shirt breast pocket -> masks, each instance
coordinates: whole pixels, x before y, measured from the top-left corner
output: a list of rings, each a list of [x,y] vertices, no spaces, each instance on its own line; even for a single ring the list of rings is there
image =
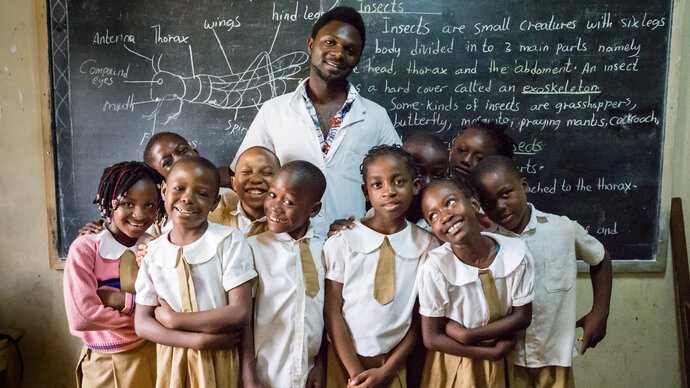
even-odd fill
[[[576,261],[572,255],[554,254],[549,255],[548,249],[546,249],[546,259],[544,262],[544,267],[545,285],[546,291],[550,293],[565,292],[571,289],[574,284],[576,276]]]
[[[344,166],[342,170],[343,177],[349,180],[359,184],[363,183],[363,181],[360,170],[360,167],[363,160],[367,151],[363,152],[357,148],[351,148],[347,147],[344,151],[346,151],[343,156],[342,165]]]

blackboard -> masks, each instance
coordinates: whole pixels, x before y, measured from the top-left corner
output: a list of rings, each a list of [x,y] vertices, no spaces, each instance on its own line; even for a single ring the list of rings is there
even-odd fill
[[[141,160],[145,141],[156,131],[178,131],[217,165],[228,165],[262,102],[291,90],[309,73],[306,40],[319,13],[337,5],[349,5],[361,11],[367,27],[367,41],[361,61],[349,79],[362,94],[385,107],[402,138],[417,132],[433,133],[450,143],[458,129],[475,119],[493,120],[510,126],[509,135],[517,140],[516,158],[531,186],[530,200],[540,209],[576,219],[607,246],[616,261],[655,261],[659,253],[659,226],[665,107],[672,5],[670,0],[651,2],[620,0],[571,2],[567,1],[370,1],[140,1],[50,0],[54,131],[59,221],[59,254],[63,258],[80,225],[99,216],[92,201],[103,168],[120,160]]]

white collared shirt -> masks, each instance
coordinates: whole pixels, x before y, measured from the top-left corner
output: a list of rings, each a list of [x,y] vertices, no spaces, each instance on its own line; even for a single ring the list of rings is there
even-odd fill
[[[229,211],[230,214],[237,216],[238,227],[243,234],[245,234],[249,232],[253,224],[256,223],[266,222],[266,216],[260,218],[253,221],[247,216],[240,202],[238,202],[234,210]]]
[[[327,240],[323,249],[324,258],[326,265],[326,278],[343,284],[342,296],[344,301],[342,309],[343,318],[349,327],[356,352],[362,356],[371,357],[389,352],[400,342],[408,331],[411,323],[412,311],[417,297],[416,276],[420,263],[426,260],[427,252],[437,247],[438,243],[430,234],[410,222],[406,222],[406,227],[399,232],[389,235],[380,234],[357,221],[354,229],[342,231]],[[395,252],[395,295],[393,301],[383,306],[374,299],[373,293],[375,273],[379,258],[379,252],[385,236]]]
[[[177,253],[181,248],[190,267],[199,311],[211,310],[227,305],[227,292],[257,276],[253,263],[251,251],[240,231],[236,229],[209,222],[208,228],[201,238],[187,246],[176,246],[169,241],[169,232],[149,243],[146,255],[142,261],[136,283],[136,303],[153,307],[159,304],[157,298],[162,297],[174,311],[182,311],[181,298],[176,266]]]
[[[246,239],[253,250],[258,278],[255,295],[254,322],[254,342],[258,377],[262,383],[272,387],[304,387],[308,376],[320,347],[323,333],[324,277],[324,266],[321,259],[321,253],[324,241],[309,228],[303,239],[307,239],[318,274],[319,291],[313,299],[306,295],[301,262],[299,244],[302,239],[294,240],[286,233],[276,234],[270,231]]]
[[[170,218],[166,218],[159,221],[154,222],[145,232],[154,238],[158,238],[163,234],[167,233],[172,230],[173,226],[173,222]]]
[[[604,256],[604,246],[588,233],[582,226],[564,216],[559,216],[542,212],[531,206],[531,217],[522,234],[518,235],[494,224],[491,229],[506,236],[518,237],[525,242],[533,257],[535,265],[534,298],[532,324],[526,329],[525,341],[519,341],[516,347],[516,364],[529,367],[538,367],[554,365],[561,366],[572,366],[572,356],[578,354],[575,345],[576,304],[576,277],[577,273],[576,260],[581,259],[593,266],[599,264]]]
[[[479,268],[464,263],[455,255],[450,244],[446,243],[429,253],[429,258],[420,268],[418,278],[420,314],[429,317],[447,317],[468,328],[484,327],[489,321],[489,310],[479,275]],[[482,235],[492,238],[500,247],[494,260],[488,268],[494,278],[499,300],[501,317],[511,313],[513,306],[523,306],[531,302],[534,296],[533,291],[534,268],[533,263],[525,244],[518,239],[510,238],[482,231]]]
[[[325,237],[332,221],[352,216],[361,217],[365,212],[365,201],[361,189],[362,180],[359,168],[366,153],[374,146],[384,144],[401,144],[399,136],[396,132],[384,108],[373,102],[360,96],[356,97],[352,105],[331,145],[328,155],[324,158],[311,116],[310,116],[300,89],[306,80],[303,80],[294,92],[277,97],[264,103],[250,127],[230,166],[235,169],[238,156],[245,150],[253,146],[263,146],[274,152],[282,164],[295,160],[305,160],[320,168],[326,178],[327,184],[326,191],[322,199],[323,206],[319,214],[311,220],[316,233]]]
[[[134,245],[128,247],[121,244],[113,237],[111,232],[105,227],[101,232],[94,234],[87,234],[86,236],[96,241],[100,241],[99,248],[99,253],[102,258],[112,260],[118,260],[127,249],[131,250],[136,253],[138,245],[144,243],[152,238],[151,234],[145,233],[139,237]]]
[[[418,226],[431,234],[434,234],[433,230],[431,227],[424,218],[422,218],[415,224]]]

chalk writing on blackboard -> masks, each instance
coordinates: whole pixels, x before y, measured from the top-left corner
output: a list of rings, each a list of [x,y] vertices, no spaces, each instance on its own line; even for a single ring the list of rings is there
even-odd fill
[[[671,2],[614,1],[503,1],[481,2],[429,0],[391,1],[346,0],[342,1],[206,1],[194,5],[168,0],[154,2],[74,0],[69,2],[69,44],[53,49],[56,55],[66,51],[70,61],[56,71],[56,95],[57,170],[61,215],[61,256],[81,225],[98,215],[90,204],[89,185],[97,181],[100,168],[120,160],[141,159],[142,144],[157,131],[176,131],[198,145],[200,152],[218,164],[228,164],[261,105],[270,98],[291,92],[310,70],[306,44],[314,20],[335,4],[352,6],[363,14],[367,30],[367,42],[361,59],[349,79],[362,95],[383,106],[402,138],[418,132],[433,133],[449,144],[459,129],[479,119],[506,124],[515,141],[515,161],[530,183],[530,200],[540,209],[574,218],[604,242],[615,259],[653,260],[657,252],[662,153]],[[92,145],[105,143],[114,145],[105,151]],[[69,74],[68,88],[57,86]],[[67,119],[62,108],[67,101],[70,107]]]

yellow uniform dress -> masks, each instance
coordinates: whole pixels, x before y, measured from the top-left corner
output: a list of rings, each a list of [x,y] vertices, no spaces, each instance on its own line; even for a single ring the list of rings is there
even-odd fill
[[[445,244],[431,252],[427,261],[420,270],[418,281],[420,300],[420,314],[429,317],[443,317],[451,319],[468,328],[480,327],[509,314],[514,306],[522,306],[532,302],[533,294],[533,266],[531,257],[524,243],[498,235],[482,233],[496,241],[498,252],[494,262],[486,269],[480,269],[465,264],[456,257],[450,244]],[[473,359],[430,350],[427,354],[421,387],[438,388],[481,388],[485,387],[500,388],[508,386],[510,364],[504,359],[497,361]]]
[[[191,244],[180,247],[170,243],[167,233],[150,243],[137,279],[137,303],[150,306],[156,306],[158,297],[165,299],[176,312],[192,312],[209,310],[227,305],[227,291],[240,285],[256,277],[250,249],[239,230],[210,222],[206,233],[198,240]],[[167,387],[237,387],[239,383],[239,359],[237,349],[223,350],[198,350],[174,347],[158,344],[157,349],[157,377],[156,386],[160,388]]]
[[[410,329],[413,311],[417,296],[416,278],[419,266],[426,258],[428,252],[437,247],[438,243],[434,237],[416,225],[407,222],[406,227],[397,233],[386,235],[379,233],[356,221],[353,229],[340,232],[326,241],[323,250],[326,267],[326,279],[343,284],[343,300],[342,315],[349,329],[355,350],[364,368],[369,369],[382,366]],[[328,353],[327,387],[346,387],[348,375],[332,346]],[[405,366],[391,377],[387,387],[407,387]],[[379,279],[385,283],[381,288],[377,286]],[[386,276],[378,271],[387,267]],[[381,254],[388,250],[391,254]]]

